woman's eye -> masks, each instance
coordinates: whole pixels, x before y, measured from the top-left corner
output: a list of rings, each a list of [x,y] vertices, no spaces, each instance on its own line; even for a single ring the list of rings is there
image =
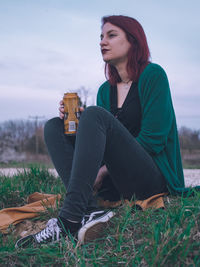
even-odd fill
[[[106,38],[112,38],[118,35],[114,34],[110,34],[106,36],[108,37]],[[102,34],[100,37],[101,42],[103,40],[104,36]]]

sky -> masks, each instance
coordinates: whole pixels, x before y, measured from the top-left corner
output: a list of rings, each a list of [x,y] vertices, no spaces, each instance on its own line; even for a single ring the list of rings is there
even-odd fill
[[[168,76],[178,127],[184,126],[194,129],[200,129],[200,54],[199,50],[200,44],[200,21],[199,17],[200,7],[200,0],[194,0],[189,1],[183,0],[100,0],[33,0],[0,0],[0,122],[8,120],[28,119],[32,116],[40,116],[46,119],[58,116],[59,102],[65,92],[75,92],[83,86],[89,92],[87,104],[92,105],[96,104],[96,96],[99,86],[105,81],[104,66],[100,51],[101,17],[108,15],[125,15],[133,17],[141,23],[146,34],[151,54],[151,60],[163,67]]]

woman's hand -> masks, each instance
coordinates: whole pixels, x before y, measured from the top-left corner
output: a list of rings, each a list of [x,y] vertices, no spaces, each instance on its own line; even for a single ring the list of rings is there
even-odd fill
[[[60,119],[64,119],[64,103],[62,99],[59,103],[60,107],[59,108],[59,115]]]
[[[60,119],[64,119],[64,103],[62,99],[59,103],[60,107],[59,105],[59,115]],[[80,107],[80,111],[81,113],[85,110],[84,109],[83,107]]]
[[[104,177],[110,173],[108,171],[106,165],[104,165],[100,168],[95,181],[94,184],[93,189],[94,187],[94,191],[97,191],[101,187]]]

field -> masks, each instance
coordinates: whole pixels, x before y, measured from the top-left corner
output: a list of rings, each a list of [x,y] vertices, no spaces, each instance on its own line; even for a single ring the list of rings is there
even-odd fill
[[[186,168],[193,168],[200,169],[200,150],[194,150],[194,149],[190,151],[191,150],[182,149],[181,152],[183,167]]]
[[[80,246],[73,240],[62,240],[59,244],[55,244],[38,248],[32,248],[17,250],[14,247],[15,242],[19,237],[22,230],[35,231],[41,228],[47,220],[58,213],[59,207],[55,210],[49,209],[44,213],[34,219],[25,221],[16,226],[11,226],[9,234],[6,235],[0,234],[0,266],[200,266],[200,192],[194,192],[193,197],[192,195],[182,196],[169,196],[165,197],[166,210],[149,210],[144,212],[135,208],[131,208],[125,205],[122,206],[116,210],[117,214],[112,220],[110,226],[105,229],[104,236],[94,242]],[[23,174],[14,175],[11,179],[5,176],[0,176],[0,209],[8,207],[25,205],[27,196],[34,192],[55,193],[60,193],[63,199],[65,192],[64,188],[59,179],[56,178],[44,168],[35,167],[31,167]]]
[[[29,153],[26,153],[26,159],[22,161],[18,162],[16,161],[4,162],[6,163],[0,162],[0,168],[10,168],[8,167],[15,168],[25,168],[31,164],[38,165],[46,166],[48,168],[54,168],[54,167],[50,158],[47,154],[39,154],[37,155]],[[198,149],[191,149],[193,150],[185,149],[181,149],[181,153],[183,166],[184,169],[200,169],[200,150]]]

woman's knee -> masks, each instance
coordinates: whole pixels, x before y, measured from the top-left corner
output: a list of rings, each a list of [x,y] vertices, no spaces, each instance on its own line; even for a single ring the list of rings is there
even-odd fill
[[[84,111],[81,116],[85,117],[86,116],[94,117],[98,116],[102,116],[106,114],[104,113],[107,112],[106,110],[101,107],[97,106],[90,106],[88,107],[84,110]]]
[[[44,130],[44,137],[46,138],[50,135],[52,135],[52,133],[56,133],[55,132],[63,130],[64,124],[63,120],[62,120],[58,117],[54,117],[56,118],[53,118],[49,120],[45,123]]]
[[[85,109],[80,118],[80,125],[85,124],[88,126],[86,127],[91,127],[92,124],[94,128],[95,127],[98,125],[99,125],[105,129],[107,129],[111,127],[112,121],[114,117],[112,114],[103,108],[98,106],[90,106]]]

